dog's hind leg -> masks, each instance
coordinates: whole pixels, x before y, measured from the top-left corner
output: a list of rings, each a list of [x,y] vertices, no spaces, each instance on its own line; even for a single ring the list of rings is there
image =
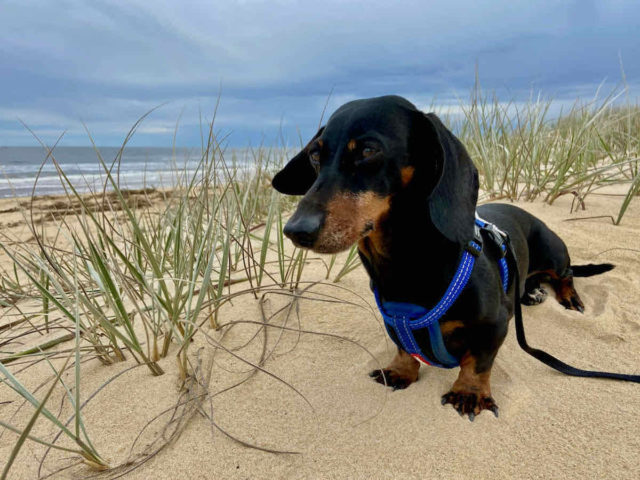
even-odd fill
[[[548,295],[548,294],[545,288],[540,285],[541,279],[539,275],[533,275],[526,279],[525,290],[521,298],[521,303],[524,305],[536,305],[541,303],[545,301]]]
[[[542,282],[548,282],[554,290],[557,301],[567,309],[584,312],[584,305],[574,286],[573,279],[573,274],[571,268],[563,268],[559,271],[552,269],[536,272],[526,279],[525,292],[522,296],[521,301],[522,305],[533,305],[541,303],[547,298],[547,291],[539,284]]]
[[[577,292],[575,289],[573,282],[573,274],[570,268],[567,268],[562,274],[552,273],[550,275],[550,282],[555,291],[558,302],[566,308],[572,310],[578,311],[582,313],[584,312],[584,305]]]
[[[386,368],[372,371],[370,374],[378,383],[385,384],[386,379],[386,385],[393,388],[394,390],[407,388],[409,385],[417,380],[420,366],[420,362],[403,350],[398,347],[398,351],[390,364]]]
[[[537,281],[549,281],[555,292],[557,301],[566,308],[583,312],[584,306],[573,284],[573,272],[570,266],[570,257],[566,245],[560,237],[538,220],[538,225],[528,239],[529,253],[529,271],[531,276],[527,280],[528,286]],[[527,304],[526,293],[522,299],[522,303]],[[607,268],[595,268],[600,273]],[[525,288],[526,292],[530,291],[529,288]],[[587,270],[593,271],[593,268]]]

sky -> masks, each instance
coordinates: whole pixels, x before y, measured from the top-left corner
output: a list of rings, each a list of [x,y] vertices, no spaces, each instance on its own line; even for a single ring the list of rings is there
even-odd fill
[[[0,145],[38,145],[22,121],[49,145],[66,131],[60,145],[91,145],[85,126],[98,145],[119,145],[137,119],[157,106],[139,128],[131,144],[142,146],[171,146],[177,123],[177,145],[200,146],[202,125],[215,117],[214,129],[230,146],[295,145],[315,132],[327,103],[327,115],[348,100],[387,94],[401,94],[421,108],[457,108],[469,98],[477,67],[483,91],[496,92],[501,101],[524,101],[533,93],[554,99],[555,105],[569,105],[579,98],[590,100],[604,81],[601,92],[608,93],[622,82],[621,61],[632,101],[640,97],[640,3],[636,0],[520,1],[514,0],[472,1],[402,1],[188,0],[66,1],[0,0]]]

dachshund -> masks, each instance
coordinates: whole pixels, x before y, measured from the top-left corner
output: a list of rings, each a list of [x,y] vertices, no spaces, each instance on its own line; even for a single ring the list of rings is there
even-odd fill
[[[514,255],[507,258],[509,271],[517,270],[519,277],[511,275],[504,291],[498,266],[501,253],[490,241],[478,256],[467,284],[438,324],[447,351],[459,361],[460,371],[450,391],[442,397],[442,404],[450,404],[462,415],[467,415],[471,420],[483,410],[490,410],[497,416],[498,408],[491,394],[490,376],[495,357],[507,333],[508,321],[513,316],[516,292],[522,292],[521,303],[529,305],[540,303],[548,296],[540,282],[549,282],[559,302],[568,309],[584,312],[584,306],[574,286],[573,277],[600,274],[614,267],[610,264],[572,266],[567,248],[563,241],[540,220],[515,206],[504,204],[487,204],[477,207],[479,183],[477,170],[460,140],[432,113],[423,113],[407,100],[395,95],[351,101],[340,107],[304,148],[273,177],[272,184],[277,191],[289,195],[304,195],[283,230],[296,246],[320,253],[339,253],[357,242],[359,255],[381,302],[399,302],[429,309],[440,300],[455,274],[466,246],[473,237],[476,213],[508,234]],[[375,380],[396,389],[405,388],[417,380],[421,362],[399,347],[397,353],[387,368],[370,373]],[[424,351],[429,350],[428,334],[417,331],[414,338]]]

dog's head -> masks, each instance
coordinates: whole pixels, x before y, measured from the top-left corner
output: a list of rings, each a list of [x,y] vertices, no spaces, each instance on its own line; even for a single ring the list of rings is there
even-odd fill
[[[281,193],[292,195],[304,195],[295,212],[284,228],[284,232],[296,245],[322,253],[335,253],[348,248],[354,243],[375,231],[389,214],[395,196],[404,191],[430,200],[428,211],[424,212],[442,234],[454,242],[465,243],[472,237],[478,186],[477,172],[463,147],[434,114],[424,114],[408,101],[398,96],[386,96],[349,102],[340,107],[310,141],[273,179],[272,185]]]

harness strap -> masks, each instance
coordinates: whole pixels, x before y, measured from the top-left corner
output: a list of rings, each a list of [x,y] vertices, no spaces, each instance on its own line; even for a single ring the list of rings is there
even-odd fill
[[[426,329],[428,333],[429,343],[432,355],[426,355],[420,347],[414,336],[415,323],[408,314],[390,314],[380,300],[377,289],[373,289],[378,306],[383,317],[385,326],[391,338],[405,351],[418,360],[428,365],[444,368],[452,368],[459,365],[459,360],[448,352],[445,346],[440,329],[440,325],[438,321],[433,321],[425,327],[420,327]]]
[[[507,247],[506,243],[508,238],[508,235],[494,224],[488,222],[481,218],[476,211],[475,218],[475,225],[488,233],[493,241],[499,248],[501,252],[501,257],[498,261],[500,276],[502,281],[503,291],[506,292],[508,288],[509,277],[507,259],[506,261]]]
[[[585,370],[576,368],[565,363],[544,351],[529,346],[526,340],[522,317],[520,287],[519,283],[520,281],[518,268],[516,266],[514,275],[515,287],[515,323],[517,340],[521,348],[526,352],[548,366],[564,374],[572,376],[583,377],[603,378],[640,383],[640,375],[635,375],[597,371]],[[515,253],[507,235],[506,240],[508,246],[508,250],[514,262],[517,266]]]
[[[450,284],[445,293],[436,306],[426,315],[422,319],[411,321],[413,329],[427,327],[436,322],[444,315],[457,299],[469,280],[475,263],[475,256],[467,250],[465,250],[457,270]],[[474,249],[479,253],[482,248],[474,242],[470,242],[470,247]]]
[[[385,325],[388,330],[392,328],[397,337],[402,349],[418,360],[428,365],[444,368],[452,368],[459,365],[459,360],[451,355],[447,350],[443,341],[438,322],[434,322],[427,327],[429,334],[430,345],[432,353],[436,360],[427,357],[416,342],[409,319],[405,317],[397,317],[392,320],[392,326],[385,320]]]
[[[386,329],[393,340],[404,350],[415,358],[427,364],[444,368],[452,368],[459,365],[459,360],[448,352],[444,343],[439,321],[456,301],[468,282],[474,267],[476,258],[482,253],[483,245],[483,239],[481,231],[489,232],[490,239],[497,244],[502,254],[499,260],[499,268],[503,289],[506,293],[509,280],[508,264],[505,257],[506,247],[505,240],[506,234],[493,225],[477,216],[474,226],[474,239],[468,243],[464,250],[456,271],[446,291],[435,307],[430,310],[408,304],[389,303],[396,311],[390,313],[380,299],[377,287],[373,289],[376,302],[384,320]],[[414,331],[425,329],[428,338],[431,356],[425,355],[415,338]]]
[[[509,276],[508,271],[508,267],[507,263],[506,258],[502,257],[498,262],[500,275],[502,280],[503,291],[506,292],[508,288]],[[503,247],[506,252],[506,246],[503,245]]]
[[[396,337],[402,349],[417,359],[427,364],[444,368],[452,368],[459,365],[459,360],[448,352],[444,343],[438,320],[445,314],[457,299],[469,280],[477,257],[482,252],[481,236],[470,242],[464,251],[460,262],[452,280],[443,296],[434,308],[417,318],[413,319],[404,314],[390,314],[380,300],[378,290],[374,287],[374,293],[378,307],[381,313],[390,336]],[[434,359],[427,356],[421,349],[415,339],[413,331],[419,329],[427,329],[430,346]]]
[[[444,363],[443,367],[452,366],[458,366],[460,362],[458,359],[449,353],[445,346],[439,322],[433,322],[428,327],[430,343],[432,351],[435,357]]]

